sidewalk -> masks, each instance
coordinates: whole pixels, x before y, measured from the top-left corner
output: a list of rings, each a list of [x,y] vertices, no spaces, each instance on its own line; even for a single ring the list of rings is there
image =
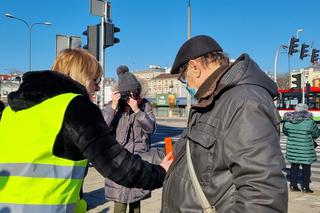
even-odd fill
[[[84,198],[88,204],[88,213],[107,213],[105,212],[112,213],[113,211],[113,202],[106,202],[104,198],[104,179],[94,168],[90,167],[87,175],[85,179],[83,188],[84,192]],[[162,188],[152,191],[152,197],[141,202],[141,206],[142,208],[141,213],[159,213],[160,211],[161,204]]]
[[[104,179],[94,168],[90,167],[84,183],[84,197],[88,203],[88,213],[113,213],[113,202],[105,202],[104,197]],[[289,213],[320,213],[320,183],[315,184],[311,183],[311,189],[314,190],[314,194],[307,194],[300,192],[289,192]],[[152,192],[152,197],[146,200],[142,201],[141,205],[142,209],[141,213],[159,213],[161,205],[161,199],[162,189],[157,189]]]

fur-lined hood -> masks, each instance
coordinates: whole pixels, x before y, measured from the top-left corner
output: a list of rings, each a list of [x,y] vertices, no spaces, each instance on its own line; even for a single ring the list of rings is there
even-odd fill
[[[311,113],[307,111],[301,111],[297,112],[288,112],[284,114],[284,116],[283,120],[286,122],[299,123],[305,120],[309,120],[313,118],[313,117],[312,113]]]
[[[278,90],[277,86],[272,79],[270,79],[250,57],[248,54],[242,54],[236,61],[224,70],[222,75],[217,80],[217,72],[213,72],[208,78],[200,87],[195,97],[199,102],[198,107],[205,107],[213,103],[216,96],[221,95],[226,89],[234,87],[238,85],[256,85],[263,88],[268,91],[268,92],[273,99],[278,95]],[[217,81],[217,83],[213,83]]]
[[[72,93],[81,94],[89,98],[86,90],[84,86],[73,80],[69,77],[65,75],[55,71],[45,70],[47,71],[38,71],[28,72],[23,75],[23,82],[17,91],[11,92],[8,96],[8,103],[12,110],[17,111],[29,108],[57,95],[64,93]]]

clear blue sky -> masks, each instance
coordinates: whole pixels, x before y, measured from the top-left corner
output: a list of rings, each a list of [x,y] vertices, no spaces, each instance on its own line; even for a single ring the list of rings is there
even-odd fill
[[[282,44],[288,44],[290,37],[296,35],[297,29],[303,28],[303,32],[299,33],[300,45],[304,42],[320,49],[320,35],[319,18],[320,0],[314,0],[299,1],[295,0],[225,0],[221,1],[213,0],[191,0],[192,16],[192,28],[191,35],[207,34],[215,38],[231,58],[237,58],[241,53],[246,52],[259,64],[262,69],[273,72],[275,53],[277,48]],[[115,70],[118,65],[125,64],[132,70],[147,69],[150,64],[165,66],[171,66],[176,53],[181,45],[187,39],[187,0],[112,0],[112,22],[122,30],[116,35],[121,41],[113,47],[106,49],[106,76],[115,77]],[[0,4],[0,44],[1,48],[0,55],[0,72],[6,72],[13,69],[24,71],[28,70],[28,29],[21,21],[7,18],[2,14],[10,13],[17,17],[24,19],[29,23],[50,21],[54,24],[50,27],[38,25],[33,28],[32,65],[34,70],[50,69],[55,57],[55,40],[56,34],[82,36],[84,45],[87,37],[81,35],[88,25],[92,25],[100,22],[100,18],[89,14],[89,0],[47,0],[43,1],[35,0],[2,0]],[[302,62],[299,58],[299,54],[295,54],[291,59],[291,67],[296,69],[311,65],[309,56]],[[287,54],[280,54],[278,66],[279,72],[286,72],[288,68]]]

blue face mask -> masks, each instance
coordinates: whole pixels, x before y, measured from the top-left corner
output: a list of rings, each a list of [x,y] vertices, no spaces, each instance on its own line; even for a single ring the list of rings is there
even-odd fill
[[[194,97],[198,90],[199,89],[193,88],[191,88],[187,86],[187,82],[182,85],[184,85],[191,96],[192,97]]]
[[[195,88],[191,88],[187,86],[186,88],[189,93],[191,96],[192,97],[194,97],[197,92],[197,89]]]

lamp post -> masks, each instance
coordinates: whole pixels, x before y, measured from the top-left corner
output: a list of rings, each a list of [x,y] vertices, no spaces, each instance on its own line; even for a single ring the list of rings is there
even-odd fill
[[[299,32],[303,32],[303,29],[297,29],[296,33],[296,37],[298,40],[299,36]]]
[[[191,9],[190,0],[188,0],[188,29],[187,38],[190,39],[191,33]]]
[[[29,71],[31,71],[31,65],[32,51],[31,53],[32,45],[32,28],[36,25],[46,25],[48,26],[53,24],[49,22],[43,22],[37,23],[39,22],[33,23],[29,23],[23,19],[16,17],[9,13],[5,13],[7,14],[4,14],[4,16],[22,21],[27,27],[29,31]]]
[[[302,71],[301,76],[302,92],[302,103],[305,104],[305,89],[304,91],[305,85],[305,80],[304,71]],[[303,29],[297,29],[296,34],[297,40],[299,37],[299,32],[303,32]]]
[[[190,39],[191,35],[191,7],[190,0],[188,0],[188,26],[187,39]],[[188,117],[189,113],[191,106],[191,96],[188,92],[187,95],[187,100],[186,113]]]
[[[277,72],[278,56],[281,49],[286,49],[289,47],[285,45],[280,45],[277,49],[276,51],[274,65],[274,80],[276,84],[277,82]]]

